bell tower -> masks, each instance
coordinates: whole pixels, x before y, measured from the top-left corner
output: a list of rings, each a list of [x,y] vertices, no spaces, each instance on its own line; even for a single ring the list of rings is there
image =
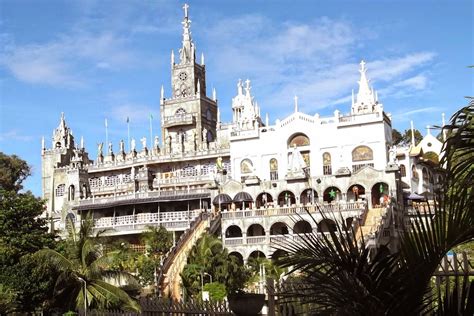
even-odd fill
[[[184,10],[182,46],[179,50],[179,60],[176,64],[174,51],[171,52],[171,98],[166,100],[162,86],[160,104],[163,145],[165,153],[182,153],[208,149],[210,142],[214,141],[216,136],[217,114],[217,100],[209,98],[206,93],[206,78],[203,54],[200,63],[196,63],[196,49],[191,37],[190,25],[191,21],[188,15],[189,5],[185,4],[183,8]]]

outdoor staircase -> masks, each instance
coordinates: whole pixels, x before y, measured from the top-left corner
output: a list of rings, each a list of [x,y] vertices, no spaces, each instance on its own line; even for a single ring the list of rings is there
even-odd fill
[[[162,271],[163,277],[160,278],[159,283],[161,291],[161,295],[165,297],[169,297],[175,300],[180,300],[182,295],[181,290],[181,274],[187,262],[187,258],[190,251],[200,237],[207,231],[209,224],[207,213],[201,213],[191,225],[191,226],[181,237],[175,246],[168,254],[163,264]]]
[[[381,208],[376,208],[368,209],[367,213],[366,213],[364,222],[363,223],[358,229],[356,232],[356,239],[358,242],[362,240],[362,235],[366,243],[370,235],[376,232],[377,227],[380,222],[380,221],[385,209],[384,207]]]

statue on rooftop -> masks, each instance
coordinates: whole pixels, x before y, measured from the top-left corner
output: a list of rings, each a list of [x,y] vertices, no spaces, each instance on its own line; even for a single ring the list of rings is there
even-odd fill
[[[103,143],[101,142],[102,143],[98,143],[98,150],[97,148],[98,152],[98,156],[102,156],[103,155],[102,150],[103,152]]]

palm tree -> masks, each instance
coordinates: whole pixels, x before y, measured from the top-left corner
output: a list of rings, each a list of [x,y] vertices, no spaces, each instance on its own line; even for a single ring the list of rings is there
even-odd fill
[[[91,216],[87,216],[77,232],[73,225],[68,225],[69,236],[66,242],[66,251],[62,253],[51,249],[42,249],[35,254],[39,261],[55,267],[59,273],[54,292],[56,303],[65,308],[86,311],[90,308],[104,309],[109,308],[120,308],[126,310],[139,311],[141,307],[124,291],[115,285],[134,282],[133,278],[129,273],[110,269],[116,255],[116,251],[105,253],[102,245],[97,242],[97,238],[91,238],[93,224]]]
[[[320,314],[324,313],[340,315],[413,315],[431,312],[441,315],[472,315],[474,311],[474,282],[466,277],[456,283],[452,291],[444,293],[444,297],[430,295],[430,282],[443,257],[454,247],[474,240],[474,103],[472,100],[469,105],[461,109],[452,117],[450,125],[445,127],[449,136],[443,147],[444,155],[440,165],[446,168],[445,179],[442,190],[436,194],[435,205],[427,218],[419,213],[411,230],[407,230],[401,237],[401,247],[399,252],[391,254],[387,251],[380,250],[372,259],[369,250],[355,241],[355,232],[344,224],[338,224],[336,232],[319,237],[314,234],[306,234],[302,242],[297,243],[289,241],[279,247],[288,253],[277,261],[281,266],[291,268],[290,273],[299,274],[302,281],[293,287],[287,286],[285,293],[287,299],[297,301],[310,307],[313,313]]]

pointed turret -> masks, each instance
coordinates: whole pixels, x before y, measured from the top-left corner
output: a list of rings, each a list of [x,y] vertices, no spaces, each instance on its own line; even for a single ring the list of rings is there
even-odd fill
[[[382,109],[382,105],[378,103],[378,97],[376,92],[373,87],[369,85],[370,80],[367,77],[367,70],[365,61],[362,60],[360,63],[360,70],[359,68],[360,75],[359,86],[359,90],[357,94],[356,99],[354,99],[354,93],[352,93],[352,114],[359,114],[370,113],[375,112]]]
[[[180,64],[194,62],[195,58],[195,52],[194,45],[191,38],[191,34],[190,27],[191,21],[189,18],[188,13],[189,5],[185,3],[183,7],[184,11],[184,18],[182,23],[183,25],[183,34],[182,47],[180,50]]]

